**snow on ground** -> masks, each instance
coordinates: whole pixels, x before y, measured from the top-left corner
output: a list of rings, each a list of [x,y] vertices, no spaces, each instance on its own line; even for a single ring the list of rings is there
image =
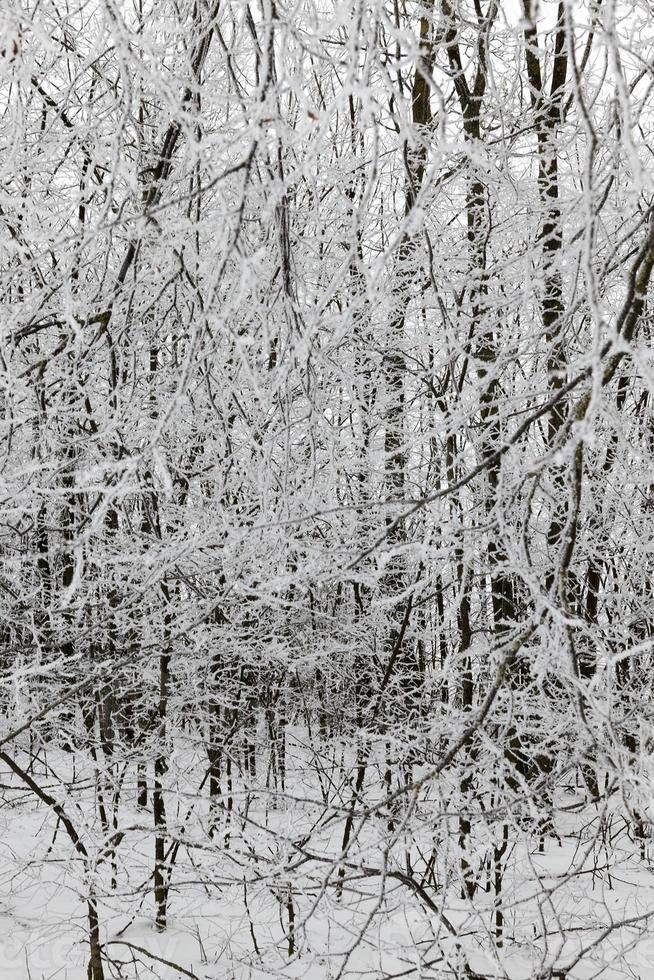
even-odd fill
[[[228,842],[225,823],[212,839],[207,833],[208,808],[190,801],[191,787],[201,780],[200,760],[188,752],[167,801],[170,834],[185,837],[177,856],[166,932],[155,931],[151,882],[153,843],[150,814],[133,807],[134,787],[126,785],[118,826],[127,832],[118,849],[117,888],[111,889],[111,861],[105,860],[88,875],[57,818],[4,771],[0,823],[0,980],[86,980],[87,946],[86,898],[90,880],[97,892],[103,942],[114,964],[107,977],[167,980],[187,976],[208,980],[262,980],[267,977],[327,980],[341,976],[358,978],[455,976],[463,968],[462,949],[469,966],[482,977],[527,980],[558,975],[553,970],[570,967],[565,980],[654,979],[654,935],[648,923],[654,908],[654,871],[617,816],[606,822],[603,839],[591,809],[558,814],[559,840],[549,837],[541,854],[536,840],[517,840],[509,851],[504,883],[504,944],[497,950],[493,932],[493,893],[479,888],[472,903],[462,899],[450,873],[453,856],[440,851],[435,885],[425,887],[432,909],[398,878],[348,871],[342,896],[337,896],[335,856],[339,853],[342,819],[313,832],[303,854],[290,844],[309,835],[317,813],[316,781],[297,770],[287,794],[273,809],[262,785],[250,791],[247,821],[232,820]],[[78,757],[75,788],[62,777],[71,767],[69,754],[49,751],[47,771],[37,762],[33,778],[58,797],[78,823],[91,855],[99,855],[103,834],[93,803],[92,775]],[[367,820],[362,825],[351,861],[370,871],[381,871],[389,836],[385,821]],[[430,822],[423,820],[411,835],[413,864],[427,847]],[[289,955],[288,885],[293,887],[294,951]],[[404,867],[400,838],[386,864],[389,872]],[[421,804],[421,818],[439,806],[436,797]],[[457,943],[449,936],[441,913],[460,935]],[[234,805],[242,807],[245,797],[240,783]]]

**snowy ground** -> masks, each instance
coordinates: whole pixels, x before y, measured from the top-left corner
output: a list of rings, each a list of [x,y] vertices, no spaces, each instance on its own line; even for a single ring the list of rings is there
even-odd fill
[[[233,818],[227,842],[225,823],[212,839],[207,832],[208,807],[193,801],[191,787],[202,779],[200,760],[189,750],[179,755],[167,802],[171,838],[183,838],[173,874],[169,927],[163,934],[155,931],[151,881],[153,842],[150,813],[135,809],[133,787],[126,785],[117,823],[126,832],[117,852],[117,887],[112,890],[110,862],[105,860],[88,875],[57,819],[7,772],[1,773],[3,803],[0,809],[0,979],[8,980],[85,980],[88,954],[85,898],[91,881],[98,896],[103,941],[111,962],[106,965],[106,977],[260,980],[268,976],[322,980],[343,976],[360,978],[465,976],[465,961],[478,976],[519,980],[563,976],[573,980],[654,978],[654,874],[647,857],[629,837],[626,822],[615,815],[598,836],[598,818],[591,809],[557,814],[558,840],[549,837],[541,854],[536,840],[510,839],[504,882],[504,943],[497,949],[492,892],[480,887],[472,901],[462,899],[453,871],[457,857],[444,846],[439,850],[435,878],[425,885],[426,900],[391,873],[405,869],[407,843],[416,881],[441,802],[437,793],[422,801],[406,835],[399,834],[391,850],[386,821],[364,820],[350,860],[365,871],[347,870],[342,896],[338,894],[336,861],[344,822],[339,815],[321,825],[317,817],[326,810],[309,769],[290,776],[292,790],[272,808],[262,785],[251,788],[246,821]],[[78,756],[73,787],[70,754],[49,752],[47,771],[37,762],[33,777],[63,803],[80,828],[90,854],[99,855],[103,834],[93,803],[93,785],[88,761]],[[234,810],[243,810],[246,796],[242,781],[235,780]],[[293,894],[292,951],[289,956],[289,885]],[[560,801],[569,807],[576,797],[568,790]],[[298,851],[292,844],[309,837]],[[445,919],[458,935],[451,938]]]

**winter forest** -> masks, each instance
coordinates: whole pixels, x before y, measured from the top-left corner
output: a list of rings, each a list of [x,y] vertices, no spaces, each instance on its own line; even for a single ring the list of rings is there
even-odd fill
[[[0,1],[0,979],[18,980],[653,980],[654,970],[654,9],[647,0],[12,0]]]

